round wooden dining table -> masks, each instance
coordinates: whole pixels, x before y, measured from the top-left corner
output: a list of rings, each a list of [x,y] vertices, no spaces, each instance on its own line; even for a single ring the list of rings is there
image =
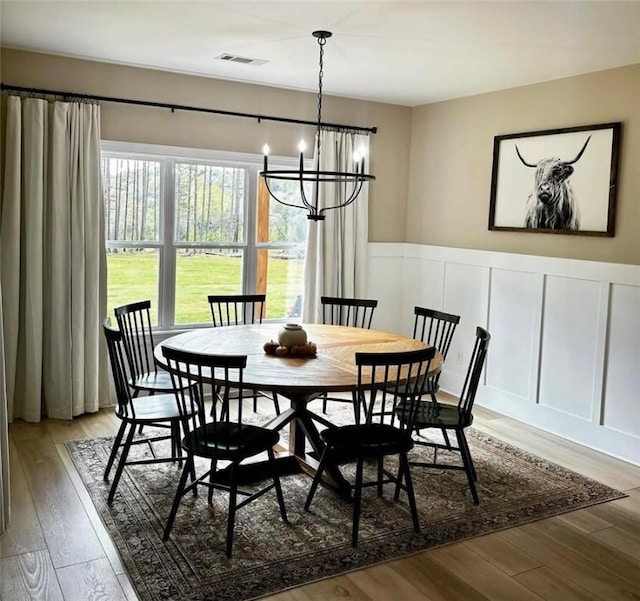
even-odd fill
[[[352,327],[317,324],[304,324],[308,339],[317,345],[317,356],[303,358],[269,355],[263,351],[264,342],[277,339],[282,323],[265,323],[228,326],[193,330],[169,338],[156,346],[154,353],[157,364],[167,367],[162,351],[163,346],[197,353],[247,355],[247,363],[243,375],[244,387],[267,392],[275,392],[291,401],[291,406],[265,426],[278,431],[290,424],[288,452],[278,454],[279,461],[290,466],[282,472],[303,470],[313,475],[324,447],[316,424],[331,425],[327,418],[312,412],[308,407],[309,402],[327,392],[349,392],[357,389],[357,370],[354,356],[358,352],[397,352],[415,350],[428,347],[423,342],[398,334]],[[328,468],[329,481],[324,482],[349,497],[351,488],[341,473],[338,464]],[[438,351],[430,366],[430,375],[437,373],[442,367],[442,357]]]

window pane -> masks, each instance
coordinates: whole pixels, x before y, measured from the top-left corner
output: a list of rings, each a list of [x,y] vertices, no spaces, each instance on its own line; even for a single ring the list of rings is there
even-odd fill
[[[175,240],[181,242],[236,243],[243,241],[245,192],[245,170],[240,168],[178,163],[175,169],[176,215]]]
[[[175,324],[210,323],[212,318],[207,300],[208,294],[242,294],[242,273],[243,253],[238,250],[223,250],[209,249],[205,250],[177,249],[176,258],[176,277]]]
[[[262,250],[258,253],[268,253],[267,288],[267,301],[265,309],[265,318],[270,319],[276,319],[288,317],[299,317],[301,310],[301,302],[303,290],[304,250],[300,245],[299,247],[282,250]]]
[[[157,249],[107,249],[108,288],[108,313],[112,318],[114,307],[138,301],[150,299],[151,303],[151,312],[152,324],[157,325],[159,254]]]
[[[160,163],[154,161],[105,158],[102,162],[105,203],[105,238],[110,241],[160,241],[159,225],[160,221]]]
[[[269,202],[269,215],[268,240],[258,239],[259,242],[275,242],[298,243],[304,244],[306,240],[308,224],[307,211],[299,208],[290,207],[279,202],[267,195]],[[283,181],[271,180],[270,185],[271,189],[278,198],[286,202],[300,204],[299,184],[292,181]],[[305,186],[306,198],[311,199],[311,186],[308,182]],[[261,213],[259,208],[257,215],[259,221]],[[258,232],[262,231],[258,224]]]

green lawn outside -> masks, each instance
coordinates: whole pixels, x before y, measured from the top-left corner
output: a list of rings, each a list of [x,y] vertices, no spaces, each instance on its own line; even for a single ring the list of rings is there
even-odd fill
[[[191,256],[181,254],[177,257],[176,274],[176,324],[210,323],[211,317],[207,301],[207,294],[241,294],[242,262],[240,257],[234,257],[199,253]],[[156,309],[158,302],[157,282],[158,278],[158,254],[154,250],[142,253],[107,253],[108,273],[108,306],[110,315],[114,307],[139,300],[150,299],[152,304],[152,320],[157,323]],[[302,293],[304,259],[283,259],[278,257],[278,251],[271,251],[268,265],[266,319],[284,318],[298,295]]]

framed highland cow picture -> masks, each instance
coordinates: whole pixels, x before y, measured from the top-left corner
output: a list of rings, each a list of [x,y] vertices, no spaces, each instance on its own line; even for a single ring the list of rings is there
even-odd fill
[[[603,236],[614,236],[618,162],[621,128],[621,122],[496,136],[494,140],[489,222],[489,230],[495,230]]]

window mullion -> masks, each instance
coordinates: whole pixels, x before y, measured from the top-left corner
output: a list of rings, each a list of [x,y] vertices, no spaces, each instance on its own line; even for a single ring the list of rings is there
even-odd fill
[[[256,244],[256,216],[257,188],[258,168],[255,166],[248,166],[245,172],[245,196],[244,200],[245,204],[245,250],[243,254],[243,290],[247,293],[255,293],[257,275],[256,270],[257,257]]]
[[[175,192],[175,161],[167,159],[162,162],[163,168],[163,201],[162,206],[164,211],[163,220],[162,245],[160,259],[159,297],[160,301],[159,318],[160,325],[167,327],[172,326],[175,321],[175,284],[176,278],[175,273],[176,261],[174,241],[175,237],[175,209],[176,205]]]

